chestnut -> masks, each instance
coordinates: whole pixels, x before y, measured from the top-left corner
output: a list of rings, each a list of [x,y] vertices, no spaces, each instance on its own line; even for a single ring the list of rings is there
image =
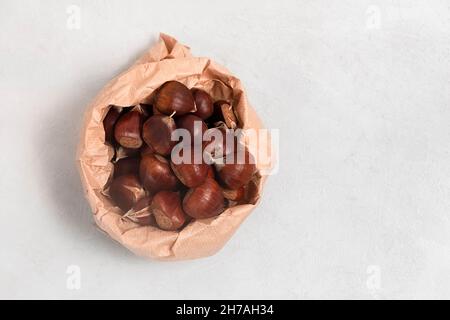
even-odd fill
[[[139,106],[134,108],[120,117],[117,122],[114,129],[114,136],[116,141],[122,146],[126,148],[135,149],[139,149],[142,145],[142,140],[141,135],[142,125],[144,117],[142,109]]]
[[[145,196],[145,191],[142,186],[137,175],[131,174],[123,175],[114,179],[111,184],[109,188],[109,194],[116,205],[120,208],[125,212],[132,208],[139,200]]]
[[[114,165],[114,177],[118,177],[124,175],[130,174],[134,174],[137,175],[139,171],[139,166],[140,158],[129,157],[127,158],[123,158],[117,161]]]
[[[184,212],[193,218],[200,219],[209,218],[218,215],[223,212],[225,205],[225,201],[222,190],[216,181],[208,178],[200,186],[190,189],[186,194],[183,200],[183,206]]]
[[[103,121],[103,124],[105,132],[105,141],[111,144],[114,144],[114,129],[115,125],[121,114],[121,112],[122,108],[114,107],[116,106],[111,106]]]
[[[187,113],[196,111],[194,99],[192,94],[190,90],[183,84],[177,81],[168,81],[161,86],[158,90],[155,97],[154,104],[157,110],[162,113],[166,115],[171,115],[175,114],[178,116],[183,115]]]
[[[202,145],[203,141],[203,135],[208,128],[201,118],[192,114],[188,114],[181,117],[177,118],[176,123],[177,128],[185,129],[189,132],[191,141],[191,145]]]
[[[186,186],[190,188],[195,187],[203,183],[207,176],[210,167],[208,164],[204,163],[202,158],[200,163],[195,163],[194,154],[194,150],[190,149],[191,155],[184,160],[183,155],[186,149],[182,149],[180,153],[180,163],[174,162],[172,158],[171,167],[173,171],[179,180]]]
[[[178,229],[184,225],[186,221],[186,216],[182,209],[182,207],[179,193],[175,192],[165,191],[161,191],[154,196],[152,202],[151,206],[151,210],[153,214],[157,224],[161,229],[168,231],[174,231]]]
[[[169,155],[172,149],[176,142],[171,140],[172,133],[175,131],[176,127],[174,119],[170,117],[162,115],[155,115],[151,117],[144,123],[142,131],[142,135],[145,142],[154,149],[155,152],[159,154],[164,156]]]
[[[155,154],[156,155],[146,155],[141,158],[139,171],[139,175],[143,185],[146,190],[152,193],[158,192],[162,190],[176,190],[179,185],[178,181],[176,177],[171,170],[169,162],[164,158],[160,156]]]
[[[204,120],[208,119],[212,115],[214,110],[213,107],[213,101],[210,95],[206,92],[202,90],[198,89],[193,89],[192,91],[197,111],[193,113],[196,116]]]
[[[246,148],[243,152],[244,159],[240,159],[240,151],[224,156],[224,163],[216,163],[215,165],[218,176],[220,180],[225,186],[226,188],[234,190],[237,189],[246,184],[251,180],[253,176],[256,171],[256,167],[254,159],[252,155],[250,154]]]

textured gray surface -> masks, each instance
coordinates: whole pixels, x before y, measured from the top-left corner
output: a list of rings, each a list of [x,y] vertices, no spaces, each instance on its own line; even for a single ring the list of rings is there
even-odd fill
[[[450,298],[450,5],[448,1],[172,1],[0,1],[0,81],[2,109],[0,132],[2,145],[0,185],[1,218],[0,247],[0,298],[421,298]],[[225,65],[241,79],[247,88],[250,100],[269,127],[281,129],[280,171],[269,180],[262,203],[222,251],[213,257],[196,261],[172,263],[151,262],[135,257],[95,229],[81,189],[74,158],[84,108],[108,80],[124,69],[156,40],[160,30],[170,34],[192,47],[194,54],[208,56]],[[69,265],[80,266],[82,288],[73,291],[67,285]],[[81,17],[79,30],[72,15],[79,9]]]

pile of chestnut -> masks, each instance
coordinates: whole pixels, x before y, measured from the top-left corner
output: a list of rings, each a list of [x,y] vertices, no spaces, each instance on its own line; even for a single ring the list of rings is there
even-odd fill
[[[211,96],[206,92],[197,88],[190,89],[180,82],[168,80],[150,96],[151,104],[141,104],[131,107],[111,106],[103,121],[106,142],[114,147],[115,154],[112,160],[114,167],[112,178],[105,191],[112,200],[123,212],[123,217],[140,224],[157,226],[164,230],[175,231],[185,226],[193,219],[202,219],[217,216],[227,208],[240,204],[255,203],[257,198],[257,172],[252,155],[232,130],[239,128],[239,122],[230,103],[222,100],[214,102]],[[173,141],[173,134],[178,129],[185,129],[191,138],[181,141]],[[223,138],[205,140],[206,133],[221,134]],[[239,150],[243,151],[245,161],[235,161]],[[176,146],[179,150],[177,160],[173,157]],[[194,159],[199,149],[201,152],[200,161]]]

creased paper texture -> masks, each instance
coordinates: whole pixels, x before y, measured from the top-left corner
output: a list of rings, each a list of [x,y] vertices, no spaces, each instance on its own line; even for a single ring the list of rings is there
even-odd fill
[[[133,222],[121,218],[121,211],[104,195],[103,191],[110,178],[113,167],[111,161],[114,153],[113,148],[105,144],[105,136],[102,122],[110,105],[123,106],[132,106],[141,103],[149,103],[149,95],[166,81],[173,80],[180,81],[190,88],[195,87],[200,88],[210,93],[214,100],[225,99],[231,101],[239,121],[244,129],[251,128],[258,129],[263,127],[256,114],[249,104],[240,81],[227,70],[210,59],[192,56],[190,49],[168,35],[161,34],[158,43],[147,52],[130,68],[107,84],[90,105],[86,112],[77,156],[77,160],[84,189],[98,227],[124,246],[136,254],[145,257],[163,260],[193,259],[211,255],[220,250],[255,206],[250,204],[230,208],[217,217],[194,221],[178,232],[163,231],[153,226],[141,226]],[[259,183],[259,194],[266,177],[263,176]],[[259,147],[268,147],[260,144]]]

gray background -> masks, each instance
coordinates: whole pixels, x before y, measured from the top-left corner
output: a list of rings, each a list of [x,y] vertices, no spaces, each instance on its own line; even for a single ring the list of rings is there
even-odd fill
[[[1,154],[0,195],[0,298],[336,298],[450,298],[450,2],[446,1],[78,1],[10,1],[0,0],[0,80],[2,111],[0,119]],[[155,43],[160,31],[171,34],[190,46],[196,55],[208,56],[225,65],[244,82],[250,100],[269,128],[280,129],[280,170],[268,182],[262,202],[222,251],[212,257],[195,261],[168,263],[149,261],[136,257],[96,230],[87,204],[84,200],[74,159],[84,109],[108,80],[124,70],[147,48]],[[67,267],[75,264],[81,269],[81,289],[72,291],[66,287]],[[81,9],[81,29],[71,29],[67,9],[72,3]]]

